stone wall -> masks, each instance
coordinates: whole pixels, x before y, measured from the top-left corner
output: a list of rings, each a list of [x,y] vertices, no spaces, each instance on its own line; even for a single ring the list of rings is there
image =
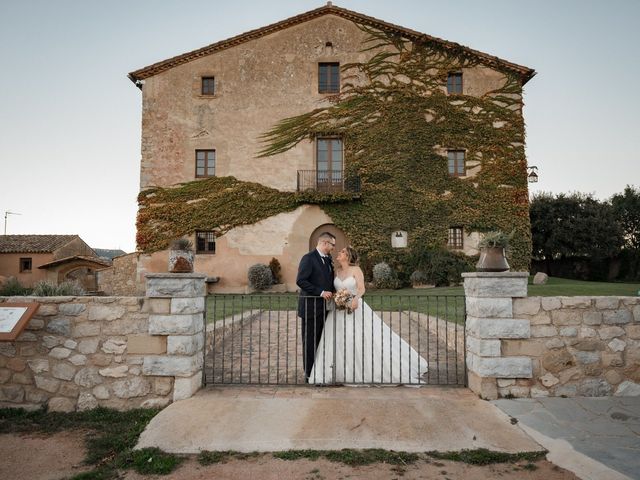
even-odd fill
[[[0,297],[0,302],[38,302],[40,307],[25,329],[15,341],[0,341],[0,406],[16,406],[34,409],[46,404],[51,411],[84,410],[101,406],[122,409],[165,406],[173,401],[191,396],[201,386],[204,300],[204,275],[190,274],[164,274],[149,278],[148,297]]]
[[[96,280],[98,290],[110,296],[135,296],[144,295],[145,287],[145,281],[144,276],[140,271],[140,253],[132,253],[114,258],[112,267],[96,271]]]
[[[485,398],[511,397],[640,395],[640,297],[527,297],[527,273],[507,272],[503,273],[464,273],[467,313],[466,346],[469,387]]]

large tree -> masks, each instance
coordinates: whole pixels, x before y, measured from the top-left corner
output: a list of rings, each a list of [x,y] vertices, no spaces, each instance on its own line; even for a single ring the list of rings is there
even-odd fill
[[[640,251],[640,189],[633,186],[627,185],[623,193],[613,195],[611,199],[613,210],[622,228],[624,236],[624,247],[633,250]]]

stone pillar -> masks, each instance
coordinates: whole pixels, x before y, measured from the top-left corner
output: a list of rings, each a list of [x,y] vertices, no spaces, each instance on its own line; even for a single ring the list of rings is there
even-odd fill
[[[466,330],[466,356],[469,387],[483,398],[494,399],[498,398],[497,379],[532,378],[532,362],[529,357],[511,356],[503,356],[501,344],[502,339],[521,339],[530,337],[530,320],[513,318],[513,298],[526,297],[528,272],[471,272],[463,273],[467,315]]]
[[[166,273],[162,274],[147,274],[146,295],[150,304],[149,327],[149,335],[167,336],[167,350],[165,355],[144,356],[143,371],[144,375],[175,377],[173,400],[175,401],[191,397],[202,386],[203,351],[204,343],[204,320],[206,288],[205,283],[206,275],[194,273],[179,274],[175,273]]]

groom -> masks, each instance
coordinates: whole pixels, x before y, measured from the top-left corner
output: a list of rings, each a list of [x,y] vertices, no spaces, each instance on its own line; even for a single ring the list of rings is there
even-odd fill
[[[326,300],[331,299],[334,291],[334,271],[330,254],[335,247],[336,239],[331,233],[323,232],[319,237],[316,248],[303,256],[300,262],[296,282],[300,290],[298,305],[298,314],[302,320],[302,331],[303,361],[305,373],[305,381],[308,381],[315,359],[315,352],[320,341],[327,313]]]

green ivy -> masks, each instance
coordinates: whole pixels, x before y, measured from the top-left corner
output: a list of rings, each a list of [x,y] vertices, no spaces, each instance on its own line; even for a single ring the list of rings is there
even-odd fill
[[[365,49],[375,53],[369,62],[343,65],[343,78],[349,79],[339,94],[332,97],[330,106],[281,120],[263,135],[264,147],[259,157],[271,156],[285,152],[304,140],[327,134],[339,135],[344,139],[346,176],[360,175],[362,195],[356,199],[349,194],[334,194],[281,192],[258,184],[240,181],[232,177],[221,177],[186,183],[174,188],[146,190],[139,195],[138,247],[149,252],[167,247],[170,238],[192,233],[196,229],[216,229],[222,234],[238,225],[251,224],[275,214],[292,210],[304,203],[319,204],[369,262],[402,257],[391,248],[390,235],[395,230],[408,230],[410,248],[417,242],[436,247],[446,244],[449,226],[464,226],[466,231],[514,230],[510,262],[513,269],[529,269],[531,242],[520,80],[505,69],[503,86],[482,96],[447,95],[444,86],[449,72],[480,65],[479,61],[462,50],[446,49],[432,42],[419,43],[388,33],[360,27],[369,34]],[[477,161],[482,168],[474,178],[456,178],[448,174],[447,159],[437,153],[436,148],[465,149],[467,162]]]

